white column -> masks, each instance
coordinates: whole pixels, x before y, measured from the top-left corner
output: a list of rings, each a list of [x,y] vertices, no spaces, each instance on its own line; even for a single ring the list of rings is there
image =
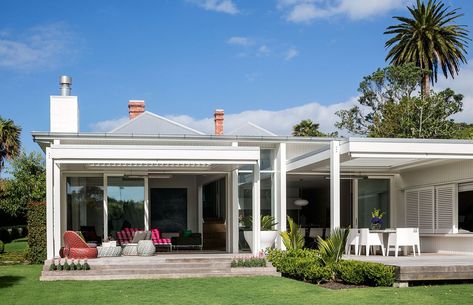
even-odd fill
[[[145,230],[150,230],[150,210],[149,191],[149,184],[148,177],[144,177],[144,226]]]
[[[61,173],[58,165],[53,160],[53,192],[54,220],[53,218],[54,224],[54,255],[57,256],[59,255],[59,251],[61,247],[62,242],[61,221],[61,209],[63,208],[61,204]]]
[[[231,254],[233,245],[232,240],[232,234],[233,226],[232,221],[233,221],[231,203],[232,196],[231,192],[232,188],[231,173],[227,173],[225,181],[225,196],[226,194],[225,210],[226,238],[226,252]]]
[[[260,248],[260,220],[261,222],[260,216],[261,212],[260,203],[260,166],[258,161],[253,167],[253,178],[252,201],[252,209],[253,229],[252,227],[253,234],[252,238],[253,250],[253,255],[257,255],[261,249]]]
[[[287,188],[286,183],[286,143],[280,143],[277,155],[276,182],[277,189],[276,194],[276,205],[278,228],[281,233],[287,230],[286,226],[287,210],[287,197],[286,192]],[[279,234],[276,241],[276,247],[284,251],[285,247]]]
[[[104,173],[103,180],[103,229],[104,239],[108,241],[108,234],[109,236],[108,229],[108,176]]]
[[[238,188],[238,170],[234,170],[231,174],[231,193],[232,197],[231,198],[232,220],[231,224],[232,226],[232,253],[239,253],[239,212],[238,203],[239,199]]]
[[[330,162],[330,226],[331,230],[340,227],[340,141],[331,141],[330,146],[331,153]]]
[[[198,232],[202,234],[203,234],[203,185],[198,185],[197,193],[198,197],[198,206],[197,210],[198,224]]]
[[[67,213],[68,213],[67,209],[68,209],[67,205],[66,180],[66,176],[63,174],[61,174],[61,180],[60,178],[61,183],[60,185],[61,193],[61,197],[60,195],[62,205],[61,206],[61,232],[65,232],[67,229]]]
[[[51,148],[46,148],[46,215],[47,233],[46,231],[47,237],[47,259],[54,259],[54,218],[53,213],[54,215],[53,202],[53,160],[51,157]]]

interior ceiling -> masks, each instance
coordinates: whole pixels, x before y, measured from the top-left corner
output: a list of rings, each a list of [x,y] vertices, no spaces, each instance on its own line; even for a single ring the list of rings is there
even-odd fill
[[[315,188],[329,185],[330,181],[326,179],[325,180],[325,176],[305,175],[287,175],[286,180],[287,187],[292,188],[299,188],[302,184],[302,188],[315,187]],[[300,181],[302,178],[302,182]]]

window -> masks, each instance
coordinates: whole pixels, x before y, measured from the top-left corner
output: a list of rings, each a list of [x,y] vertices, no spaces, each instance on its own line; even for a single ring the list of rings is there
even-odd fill
[[[468,233],[473,232],[473,183],[463,183],[458,186],[458,228],[460,233]]]

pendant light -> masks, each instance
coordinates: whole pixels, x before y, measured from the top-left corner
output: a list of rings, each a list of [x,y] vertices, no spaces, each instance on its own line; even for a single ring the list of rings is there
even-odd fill
[[[296,200],[294,202],[295,205],[300,207],[307,206],[309,203],[309,201],[305,199],[302,198],[302,179],[300,179],[299,192],[299,198]]]

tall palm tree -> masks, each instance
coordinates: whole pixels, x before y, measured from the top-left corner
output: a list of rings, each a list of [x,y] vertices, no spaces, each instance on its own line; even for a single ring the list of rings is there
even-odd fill
[[[324,134],[318,130],[320,124],[314,123],[309,119],[305,119],[307,120],[303,120],[298,124],[294,126],[293,127],[292,135],[294,136],[309,137],[320,137],[324,136]]]
[[[383,34],[393,34],[394,36],[386,42],[385,46],[390,49],[386,57],[391,64],[398,65],[410,62],[414,62],[419,67],[426,70],[423,75],[421,88],[423,96],[429,96],[430,90],[430,84],[436,82],[438,69],[440,67],[445,77],[449,75],[453,78],[458,73],[460,63],[466,63],[467,48],[469,40],[467,26],[453,23],[456,19],[463,16],[458,9],[452,9],[444,4],[436,0],[429,0],[426,5],[425,1],[417,0],[417,4],[411,7],[407,7],[410,13],[412,18],[396,16],[392,18],[399,20],[400,24],[389,26]]]
[[[5,119],[0,116],[0,172],[4,166],[4,162],[6,159],[10,159],[17,156],[20,152],[21,140],[20,142],[21,127],[15,125],[13,121],[9,119]]]

